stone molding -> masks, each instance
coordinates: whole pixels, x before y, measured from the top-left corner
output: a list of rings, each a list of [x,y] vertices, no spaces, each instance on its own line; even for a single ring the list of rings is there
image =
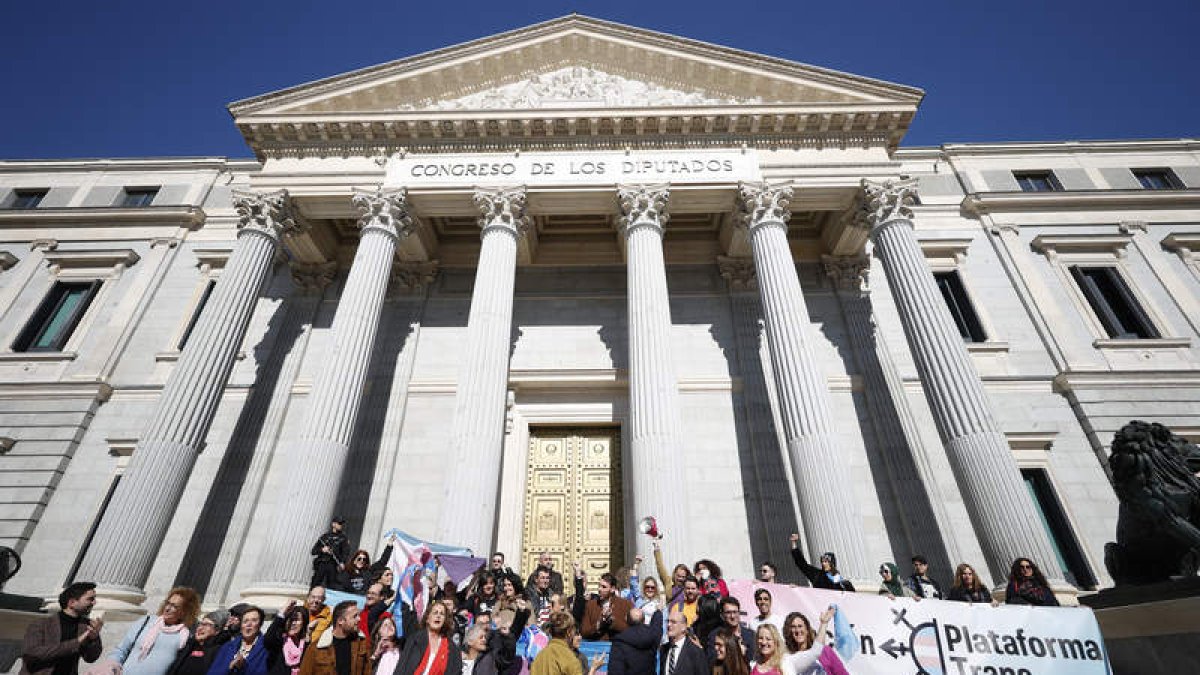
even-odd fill
[[[669,185],[631,185],[618,187],[618,197],[621,213],[619,222],[622,231],[626,233],[637,227],[652,227],[662,234],[670,217],[668,210],[670,196]]]
[[[372,191],[356,190],[352,198],[352,203],[361,213],[358,222],[359,227],[364,231],[374,226],[397,241],[411,233],[415,227],[415,222],[411,214],[407,196],[407,190],[403,188],[387,190],[380,187]]]
[[[732,292],[748,292],[757,290],[757,271],[752,257],[742,257],[718,256],[717,263],[720,276],[726,280]]]
[[[526,211],[527,198],[525,186],[489,188],[476,188],[472,198],[480,213],[477,223],[483,231],[481,237],[494,227],[508,232],[518,239],[528,231],[532,222]]]
[[[766,224],[774,224],[785,228],[791,216],[789,206],[794,194],[793,189],[788,184],[774,185],[764,183],[740,183],[738,189],[737,210],[735,214],[735,221],[739,227],[754,229]]]

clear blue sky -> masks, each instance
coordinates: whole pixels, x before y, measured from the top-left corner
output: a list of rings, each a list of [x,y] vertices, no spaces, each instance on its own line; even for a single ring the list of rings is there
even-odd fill
[[[45,0],[10,5],[0,26],[0,59],[6,70],[0,134],[0,159],[193,155],[249,156],[224,106],[236,100],[545,20],[573,12],[922,88],[928,93],[904,145],[989,141],[1200,137],[1200,0],[1128,2],[1062,0],[835,2],[626,1],[524,4],[506,0],[284,2],[245,0],[238,2],[60,2]]]

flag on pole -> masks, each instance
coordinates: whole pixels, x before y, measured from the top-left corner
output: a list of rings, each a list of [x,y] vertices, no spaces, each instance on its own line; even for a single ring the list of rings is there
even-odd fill
[[[392,570],[397,590],[392,609],[393,616],[401,617],[402,604],[408,604],[419,618],[423,615],[430,599],[429,589],[424,579],[428,574],[436,577],[437,571],[436,555],[469,557],[471,553],[467,548],[427,542],[421,540],[398,529],[392,529],[385,533],[385,539],[390,540],[393,546],[388,566]],[[402,621],[398,621],[398,630],[403,631]]]

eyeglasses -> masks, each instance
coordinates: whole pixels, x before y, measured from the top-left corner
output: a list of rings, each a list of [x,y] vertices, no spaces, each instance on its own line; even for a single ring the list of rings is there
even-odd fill
[[[355,558],[355,561],[365,561],[369,560],[369,558],[365,556],[359,556]]]

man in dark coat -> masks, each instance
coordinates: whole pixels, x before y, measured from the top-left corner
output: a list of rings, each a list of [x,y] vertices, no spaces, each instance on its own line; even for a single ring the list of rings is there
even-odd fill
[[[342,517],[336,517],[331,522],[330,531],[322,534],[312,548],[310,553],[314,556],[313,565],[314,573],[310,584],[310,588],[317,586],[337,588],[339,571],[345,563],[350,552],[349,543],[343,532],[345,521]]]
[[[22,660],[21,675],[77,675],[80,656],[88,663],[95,662],[102,654],[101,631],[103,625],[100,620],[89,620],[88,615],[96,602],[95,583],[76,582],[64,589],[59,597],[60,611],[54,615],[31,623],[26,630],[22,647]]]
[[[628,628],[613,636],[608,668],[609,675],[635,675],[654,672],[656,649],[662,639],[662,630],[663,614],[661,610],[655,612],[649,624],[644,623],[644,611],[635,607],[628,611]]]
[[[743,648],[743,652],[748,662],[755,660],[755,635],[753,631],[741,624],[741,614],[740,603],[736,597],[730,596],[722,598],[720,605],[722,624],[710,631],[705,641],[705,652],[710,663],[715,662],[715,642],[717,638],[717,632],[723,628],[733,635],[737,637]]]
[[[659,675],[709,675],[711,669],[703,650],[692,642],[689,635],[687,620],[677,608],[672,609],[668,617],[667,635],[669,641],[661,647],[659,653]]]

